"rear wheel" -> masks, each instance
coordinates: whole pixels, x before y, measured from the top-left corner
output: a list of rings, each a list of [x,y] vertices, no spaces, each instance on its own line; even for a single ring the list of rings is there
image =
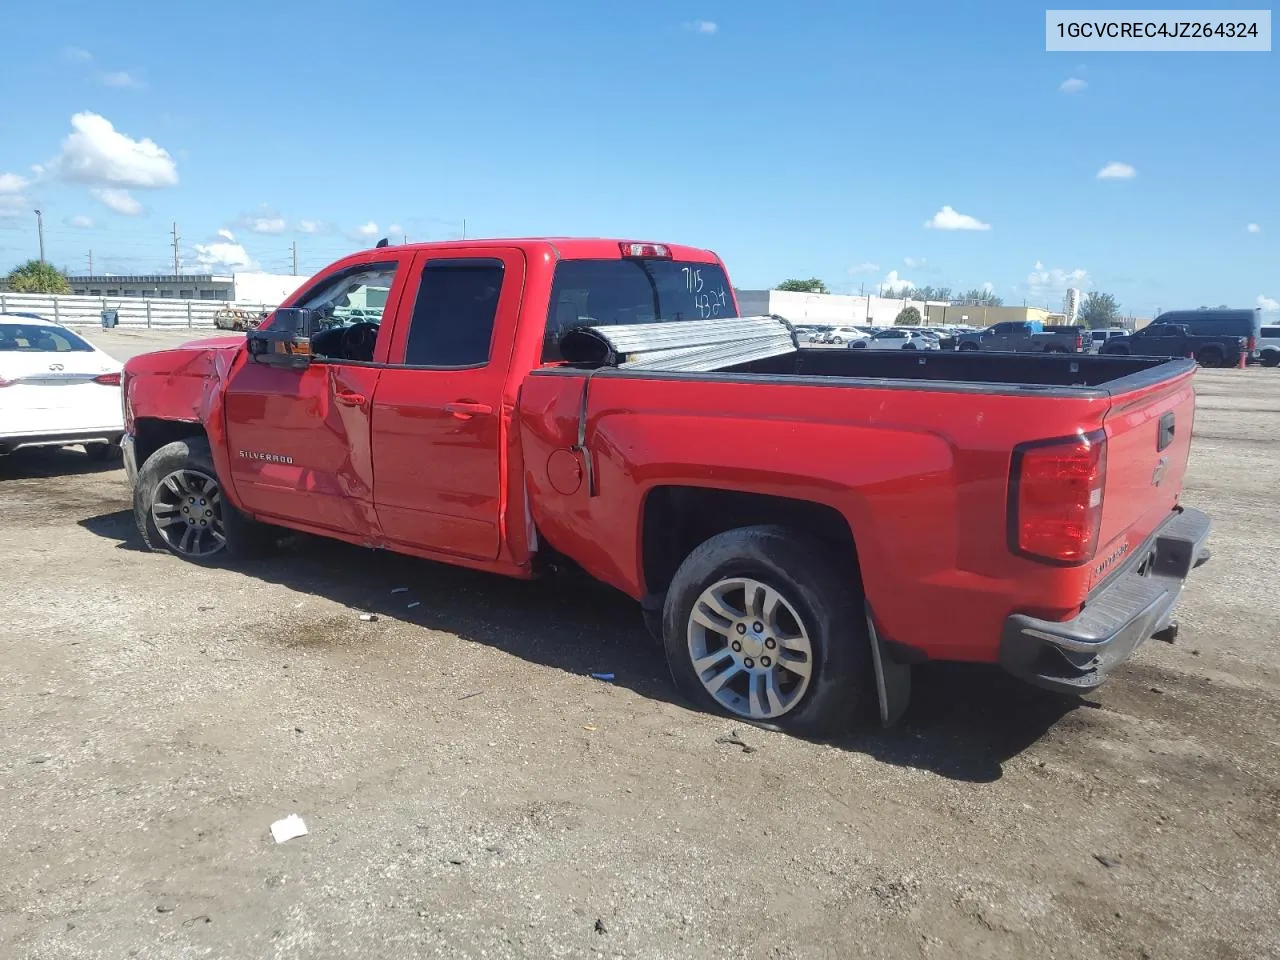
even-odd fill
[[[903,345],[902,349],[907,350],[918,350],[917,346],[913,343],[907,343]]]
[[[673,680],[685,695],[703,707],[764,727],[813,736],[829,735],[849,725],[859,708],[871,702],[871,663],[869,642],[859,599],[856,571],[834,560],[823,543],[785,527],[761,525],[736,529],[714,536],[692,552],[678,569],[668,591],[663,614],[663,641]]]
[[[212,460],[208,442],[203,438],[189,438],[167,444],[151,455],[139,471],[134,491],[135,521],[146,544],[152,550],[172,553],[192,562],[207,563],[228,559],[243,559],[261,554],[274,542],[273,528],[251,521],[225,500]]]
[[[1275,367],[1280,365],[1280,351],[1265,351],[1260,358],[1260,363],[1266,367]]]
[[[980,348],[977,344],[970,342],[965,342],[960,344],[958,349],[961,351],[976,351]]]
[[[1215,348],[1210,348],[1206,347],[1197,351],[1195,356],[1197,361],[1202,367],[1211,368],[1219,367],[1223,365],[1224,360],[1222,352]]]

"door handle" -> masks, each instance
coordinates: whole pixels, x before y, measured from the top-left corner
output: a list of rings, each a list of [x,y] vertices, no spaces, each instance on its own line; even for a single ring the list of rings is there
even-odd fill
[[[350,406],[364,406],[367,401],[365,395],[357,393],[345,391],[337,391],[334,398],[340,403]]]
[[[468,401],[455,401],[446,404],[444,408],[445,412],[460,420],[466,420],[477,415],[492,415],[493,409],[490,404]]]

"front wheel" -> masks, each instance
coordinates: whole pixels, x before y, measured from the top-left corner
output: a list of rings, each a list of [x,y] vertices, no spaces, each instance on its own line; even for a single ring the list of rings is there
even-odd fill
[[[842,337],[836,336],[831,338],[830,342],[834,344],[841,344],[844,342]]]
[[[134,516],[144,542],[154,551],[167,552],[196,563],[208,563],[226,559],[242,559],[261,554],[272,542],[271,528],[250,520],[225,499],[213,464],[208,441],[201,436],[171,442],[153,453],[140,468],[134,490]]]
[[[912,343],[905,343],[902,349],[907,350],[916,350],[918,349],[916,345]]]
[[[976,344],[971,342],[960,343],[958,350],[963,351],[977,351],[980,347]]]
[[[663,642],[673,679],[683,694],[702,706],[761,726],[811,736],[826,736],[848,726],[858,710],[871,702],[872,675],[869,639],[858,599],[857,571],[834,562],[822,542],[781,526],[763,525],[734,529],[711,538],[688,555],[669,586],[663,613]]]

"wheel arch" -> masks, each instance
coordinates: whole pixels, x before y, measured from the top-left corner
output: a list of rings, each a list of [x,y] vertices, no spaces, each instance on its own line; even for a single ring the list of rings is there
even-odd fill
[[[133,439],[136,461],[140,469],[154,452],[169,443],[176,441],[199,437],[208,441],[209,437],[202,422],[148,417],[135,418]]]
[[[847,566],[860,590],[861,575],[854,533],[846,516],[830,505],[815,501],[720,487],[657,485],[646,492],[640,511],[640,567],[646,603],[660,602],[681,562],[698,546],[717,534],[741,527],[769,524],[795,529],[814,536],[830,549],[833,559]]]

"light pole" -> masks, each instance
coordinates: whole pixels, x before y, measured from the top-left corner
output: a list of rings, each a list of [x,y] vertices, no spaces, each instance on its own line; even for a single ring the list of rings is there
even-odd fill
[[[38,209],[34,211],[37,217],[39,244],[39,259],[42,266],[45,262],[45,253],[43,231],[43,224],[42,211]]]

